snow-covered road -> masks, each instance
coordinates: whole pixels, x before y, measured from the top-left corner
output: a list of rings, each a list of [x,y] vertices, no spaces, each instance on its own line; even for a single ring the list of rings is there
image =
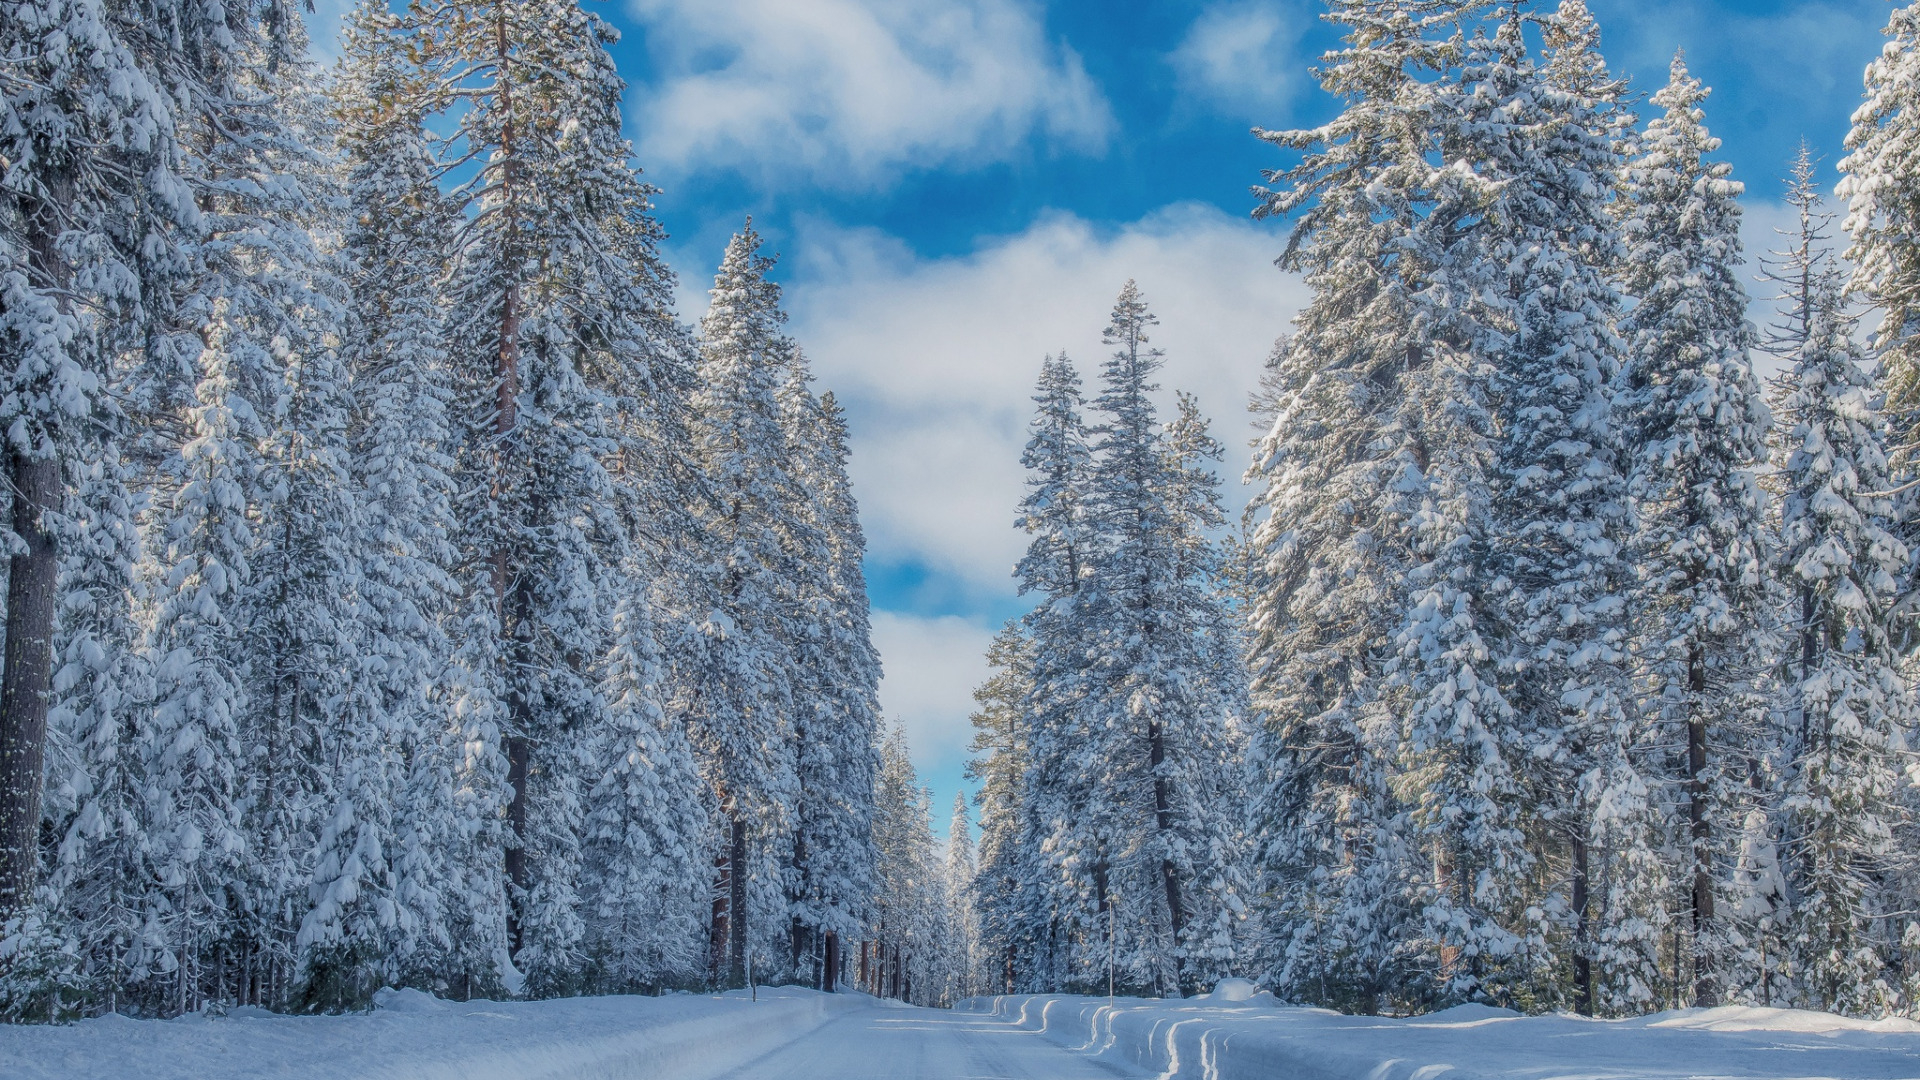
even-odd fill
[[[1032,1032],[989,1014],[910,1008],[878,1002],[836,1017],[797,1040],[714,1079],[719,1080],[907,1080],[1107,1080],[1136,1074],[1075,1054]]]

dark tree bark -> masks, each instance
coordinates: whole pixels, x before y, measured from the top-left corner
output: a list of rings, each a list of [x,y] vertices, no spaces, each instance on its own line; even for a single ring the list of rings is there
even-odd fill
[[[54,508],[59,493],[60,463],[50,458],[27,458],[16,451],[9,456],[8,470],[13,492],[12,526],[27,550],[11,558],[3,671],[0,675],[0,921],[24,910],[31,902],[39,863],[39,831],[52,656],[52,633],[57,567],[55,544],[43,515]]]
[[[1149,721],[1148,734],[1153,780],[1157,828],[1164,834],[1172,829],[1170,790],[1162,770],[1165,759],[1165,738],[1158,723]],[[1170,920],[1173,943],[1177,950],[1184,930],[1185,917],[1181,889],[1176,867],[1170,858],[1163,858],[1160,868]],[[1176,971],[1176,982],[1183,994],[1188,992],[1186,967],[1182,963]]]
[[[1714,915],[1710,842],[1711,828],[1707,766],[1707,735],[1705,719],[1697,709],[1706,689],[1706,665],[1704,647],[1695,642],[1689,652],[1689,696],[1693,711],[1689,714],[1687,746],[1687,780],[1692,856],[1691,918],[1693,931],[1694,1007],[1713,1007],[1719,1003],[1710,946]]]
[[[821,989],[827,993],[835,993],[840,959],[839,940],[836,932],[829,931],[825,936],[823,975]]]
[[[737,809],[730,815],[729,876],[729,980],[737,987],[746,985],[746,968],[748,935],[746,886],[747,826]]]
[[[57,457],[25,455],[17,446],[8,454],[7,469],[13,497],[12,526],[26,550],[10,559],[3,666],[0,670],[0,922],[25,910],[32,901],[39,864],[39,833],[52,659],[52,632],[57,586],[57,551],[45,515],[58,507],[62,471]],[[56,244],[62,227],[59,214],[72,201],[71,179],[56,169],[41,199],[28,198],[25,213],[27,255],[36,286],[64,288],[71,274]],[[65,310],[65,298],[55,301]]]
[[[504,854],[505,870],[515,894],[508,909],[510,948],[516,954],[523,946],[524,922],[521,910],[522,899],[530,886],[526,857],[527,788],[530,763],[530,745],[526,736],[514,736],[504,740],[509,769],[508,780],[512,793],[507,816],[510,832]]]
[[[1576,1014],[1584,1016],[1593,1016],[1593,982],[1591,966],[1591,936],[1589,888],[1589,858],[1586,837],[1577,831],[1572,838],[1572,904],[1576,917],[1575,950],[1573,958],[1574,992]]]

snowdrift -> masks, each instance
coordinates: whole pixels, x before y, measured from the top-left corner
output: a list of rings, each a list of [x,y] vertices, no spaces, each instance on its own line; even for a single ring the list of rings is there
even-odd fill
[[[842,1012],[870,1004],[867,998],[784,989],[762,989],[756,1002],[745,993],[559,999],[528,1002],[450,1002],[415,991],[383,991],[372,1013],[337,1016],[282,1016],[255,1009],[157,1022],[109,1016],[68,1026],[0,1027],[0,1076],[8,1080],[254,1080],[297,1077],[304,1080],[691,1080],[741,1066],[800,1037]]]
[[[1251,996],[1230,994],[1184,1002],[1063,996],[1011,996],[970,999],[962,1009],[991,1013],[1067,1048],[1164,1080],[1648,1080],[1720,1078],[1840,1078],[1847,1080],[1907,1080],[1920,1076],[1920,1024],[1898,1020],[1870,1022],[1805,1011],[1732,1007],[1673,1011],[1627,1020],[1591,1020],[1570,1016],[1529,1017],[1485,1006],[1464,1006],[1431,1015],[1400,1019],[1347,1016],[1327,1010],[1277,1005],[1267,993]]]

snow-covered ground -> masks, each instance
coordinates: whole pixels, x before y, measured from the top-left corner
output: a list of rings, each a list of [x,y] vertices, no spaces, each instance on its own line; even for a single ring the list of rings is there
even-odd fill
[[[1084,1055],[1160,1080],[1699,1080],[1710,1078],[1881,1080],[1920,1078],[1920,1024],[1901,1020],[1869,1022],[1803,1011],[1733,1007],[1675,1011],[1627,1020],[1589,1020],[1568,1016],[1527,1017],[1483,1006],[1464,1006],[1428,1016],[1398,1019],[1347,1016],[1321,1009],[1279,1006],[1263,993],[1249,1000],[1172,1002],[1057,996],[1019,996],[971,999],[963,1008],[998,1017]]]
[[[415,991],[383,992],[380,1007],[367,1014],[316,1017],[280,1016],[259,1010],[151,1022],[111,1016],[62,1027],[0,1026],[0,1079],[15,1080],[670,1080],[708,1077],[777,1050],[840,1014],[871,1010],[871,999],[787,989],[762,989],[756,1002],[746,994],[576,998],[525,1002],[445,1002]]]
[[[1168,1002],[1057,996],[980,998],[955,1011],[918,1009],[865,997],[775,988],[751,1002],[745,994],[586,998],[532,1002],[444,1002],[413,992],[388,993],[370,1015],[289,1018],[254,1011],[153,1022],[110,1017],[64,1027],[0,1027],[0,1078],[7,1080],[801,1080],[1097,1080],[1114,1076],[1182,1080],[1700,1080],[1707,1078],[1884,1080],[1920,1078],[1920,1025],[1902,1021],[1868,1023],[1803,1012],[1734,1008],[1681,1011],[1621,1022],[1533,1017],[1473,1006],[1413,1019],[1350,1018],[1322,1010],[1276,1006],[1269,997]]]

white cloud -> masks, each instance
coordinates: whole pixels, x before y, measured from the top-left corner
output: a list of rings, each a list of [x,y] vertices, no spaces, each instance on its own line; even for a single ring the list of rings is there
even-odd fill
[[[1031,388],[1043,354],[1067,349],[1091,389],[1107,352],[1099,339],[1119,287],[1135,278],[1161,322],[1153,341],[1168,353],[1161,384],[1196,393],[1229,451],[1223,469],[1235,496],[1249,431],[1245,405],[1267,352],[1304,296],[1299,283],[1271,266],[1281,242],[1277,230],[1204,206],[1182,203],[1115,230],[1101,230],[1072,215],[1053,215],[963,257],[924,260],[880,232],[817,225],[802,227],[788,290],[793,332],[808,350],[824,388],[832,389],[853,412],[854,478],[872,548],[881,559],[913,559],[990,594],[1011,592],[1010,570],[1025,543],[1011,523],[1024,486],[1018,461],[1031,408]]]
[[[1298,50],[1303,31],[1297,16],[1270,2],[1219,3],[1205,9],[1191,25],[1185,37],[1169,56],[1184,93],[1214,102],[1232,111],[1258,110],[1265,113],[1289,105],[1300,86],[1306,70]]]
[[[879,690],[882,709],[889,722],[903,723],[915,758],[931,771],[940,771],[964,759],[971,736],[972,690],[986,678],[985,654],[993,632],[955,615],[929,618],[879,610],[873,614],[873,639],[887,671]]]
[[[1020,0],[629,0],[628,9],[645,26],[658,75],[636,112],[641,158],[651,166],[736,168],[769,181],[802,173],[814,180],[849,186],[872,184],[905,167],[965,166],[1003,159],[1036,133],[1075,149],[1100,149],[1114,123],[1106,103],[1071,50],[1048,43],[1038,14]]]

